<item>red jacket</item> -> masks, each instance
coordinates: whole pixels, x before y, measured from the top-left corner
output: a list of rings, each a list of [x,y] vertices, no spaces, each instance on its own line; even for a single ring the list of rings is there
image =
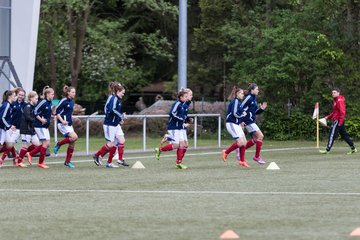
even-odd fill
[[[333,99],[333,109],[332,113],[327,116],[327,118],[333,120],[333,121],[337,120],[339,121],[339,125],[340,127],[343,123],[345,119],[346,111],[346,107],[345,100],[344,96],[340,95],[339,96]]]

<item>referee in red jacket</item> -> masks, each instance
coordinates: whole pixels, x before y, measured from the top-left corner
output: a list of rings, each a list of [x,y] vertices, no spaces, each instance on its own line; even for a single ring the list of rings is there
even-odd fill
[[[327,150],[320,150],[319,152],[323,154],[325,154],[329,153],[333,145],[335,138],[337,138],[338,134],[342,135],[341,136],[351,148],[351,151],[346,154],[352,154],[357,152],[357,149],[355,147],[353,142],[346,131],[345,126],[346,105],[345,103],[346,101],[344,96],[340,95],[340,89],[338,88],[333,88],[332,90],[333,104],[333,109],[332,113],[325,117],[325,119],[330,119],[332,120],[332,124],[330,130],[328,142],[326,149]]]

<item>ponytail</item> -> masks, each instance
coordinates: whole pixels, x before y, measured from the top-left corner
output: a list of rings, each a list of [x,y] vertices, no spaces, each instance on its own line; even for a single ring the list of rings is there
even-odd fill
[[[16,92],[13,90],[6,90],[3,95],[3,99],[2,103],[6,102],[9,98],[11,95],[14,95],[12,94]]]
[[[68,97],[69,92],[73,89],[76,89],[74,87],[65,85],[63,88],[63,97]]]
[[[236,86],[233,86],[232,90],[229,96],[228,95],[228,100],[230,101],[236,97],[238,92],[241,91],[242,91],[244,90]]]

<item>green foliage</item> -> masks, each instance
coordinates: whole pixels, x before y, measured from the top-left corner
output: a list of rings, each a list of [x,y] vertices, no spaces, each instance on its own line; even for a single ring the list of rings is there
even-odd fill
[[[347,118],[345,123],[346,125],[346,129],[351,138],[355,140],[359,140],[360,138],[360,117],[356,117],[352,118]]]
[[[311,115],[304,114],[298,109],[292,109],[290,117],[285,110],[279,107],[270,107],[264,112],[262,117],[262,121],[259,121],[259,125],[264,134],[266,138],[276,140],[312,140],[310,141],[316,140],[316,122]],[[322,127],[320,130],[322,136],[326,136],[327,132],[327,129]]]

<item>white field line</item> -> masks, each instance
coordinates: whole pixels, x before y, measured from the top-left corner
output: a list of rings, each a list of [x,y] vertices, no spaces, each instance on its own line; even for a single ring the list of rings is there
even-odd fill
[[[263,149],[262,152],[268,152],[285,151],[304,150],[318,149],[315,147],[299,147],[297,148],[285,148],[267,149]],[[193,156],[210,155],[214,155],[218,154],[220,159],[221,157],[221,151],[217,152],[212,152],[192,153],[187,153],[186,156]],[[145,159],[154,158],[154,156],[151,156],[147,155],[147,156],[127,157],[124,159],[128,160]],[[87,159],[81,160],[77,160],[71,161],[75,163],[93,162],[92,157],[93,156],[88,157],[92,160]],[[63,161],[53,161],[49,162],[46,162],[47,165],[62,164],[65,162]],[[176,157],[176,154],[169,154],[165,155],[161,155],[161,158],[169,158]],[[3,165],[3,167],[14,167],[11,165]],[[33,163],[36,164],[36,161]],[[251,152],[253,151],[248,151]],[[25,162],[26,164],[26,159]]]
[[[213,191],[177,191],[171,190],[167,191],[155,190],[101,190],[93,189],[84,190],[76,189],[0,189],[0,193],[21,193],[25,192],[46,193],[116,193],[127,194],[125,193],[132,194],[169,194],[173,195],[176,194],[203,195],[278,195],[297,196],[301,196],[305,195],[310,196],[360,196],[360,193],[352,192],[337,192],[339,193],[333,192],[245,192]]]

